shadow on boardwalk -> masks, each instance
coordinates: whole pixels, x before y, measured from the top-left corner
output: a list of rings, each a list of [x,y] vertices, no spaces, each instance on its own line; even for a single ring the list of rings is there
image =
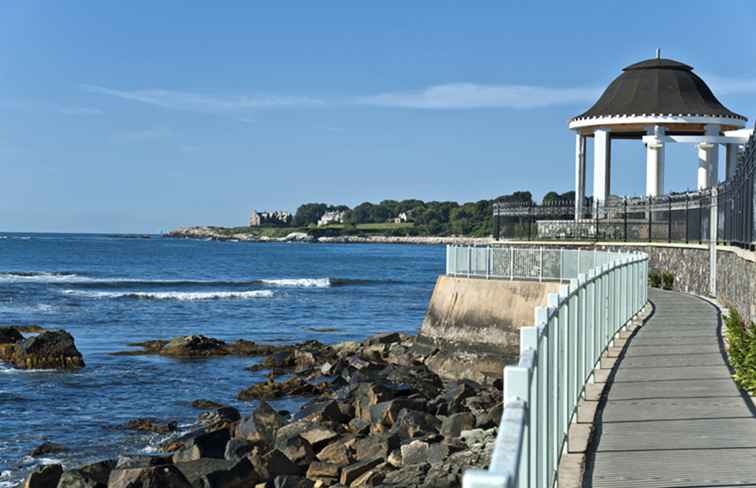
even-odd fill
[[[680,293],[652,290],[649,297],[655,306],[655,313],[630,341],[605,395],[597,418],[596,435],[588,460],[584,481],[584,487],[676,487],[699,488],[703,487],[756,486],[756,411],[749,397],[738,389],[732,380],[721,337],[721,318],[717,309],[704,300]]]

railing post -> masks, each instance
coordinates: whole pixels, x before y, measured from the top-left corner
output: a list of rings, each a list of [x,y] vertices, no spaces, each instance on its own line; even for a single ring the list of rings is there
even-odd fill
[[[541,245],[539,254],[540,258],[539,270],[539,282],[543,282],[543,263],[544,265],[543,252],[544,248]]]
[[[520,486],[537,487],[537,471],[536,461],[538,454],[538,440],[540,424],[538,422],[538,415],[539,401],[537,375],[538,355],[538,326],[520,328],[520,357],[524,357],[527,353],[532,351],[534,355],[533,368],[530,372],[529,381],[529,397],[527,416],[528,422],[525,440],[527,447],[523,447],[523,461],[520,477]]]
[[[510,245],[510,280],[514,280],[514,247]]]
[[[538,429],[536,442],[537,446],[535,460],[537,474],[535,487],[547,486],[549,477],[548,446],[549,418],[549,386],[548,375],[549,360],[548,356],[549,344],[548,307],[536,307],[535,312],[535,320],[540,338],[540,342],[536,359],[536,370],[538,394],[537,408],[537,423]]]

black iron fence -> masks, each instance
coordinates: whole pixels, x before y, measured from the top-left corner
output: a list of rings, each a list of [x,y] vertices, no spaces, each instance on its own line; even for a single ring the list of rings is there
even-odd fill
[[[557,200],[538,205],[528,202],[497,202],[494,206],[495,235],[498,239],[517,240],[567,240],[677,242],[708,242],[712,237],[718,241],[751,248],[756,244],[754,237],[754,191],[756,163],[756,146],[753,135],[740,158],[735,175],[716,188],[697,192],[673,193],[658,197],[634,197],[624,198],[610,197],[607,201],[595,203],[592,199],[586,199],[578,216],[574,200]]]

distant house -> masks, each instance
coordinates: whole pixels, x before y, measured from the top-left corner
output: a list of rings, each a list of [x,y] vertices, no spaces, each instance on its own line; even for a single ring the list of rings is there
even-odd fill
[[[397,224],[406,223],[410,221],[412,216],[412,211],[408,211],[404,212],[401,212],[398,216],[393,219],[393,223]]]
[[[257,212],[254,208],[250,214],[249,225],[251,227],[258,227],[262,225],[288,225],[292,219],[292,215],[286,211],[273,211]]]
[[[318,226],[323,226],[331,224],[342,224],[344,220],[345,212],[343,211],[329,211],[324,213],[318,221]]]

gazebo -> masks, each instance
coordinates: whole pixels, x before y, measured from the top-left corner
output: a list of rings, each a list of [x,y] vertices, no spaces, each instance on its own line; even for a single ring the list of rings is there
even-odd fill
[[[612,140],[619,139],[641,140],[646,146],[646,196],[655,197],[664,194],[664,160],[666,144],[672,142],[697,144],[698,152],[697,187],[701,190],[718,185],[719,144],[726,146],[726,179],[735,173],[738,152],[747,141],[751,131],[744,128],[748,118],[731,111],[722,105],[702,79],[694,73],[692,67],[674,60],[662,58],[657,50],[657,57],[628,66],[609,86],[591,108],[570,120],[568,127],[576,132],[575,169],[576,185],[575,200],[576,220],[584,215],[586,159],[586,139],[593,136],[593,197],[596,202],[603,202],[610,196]]]

